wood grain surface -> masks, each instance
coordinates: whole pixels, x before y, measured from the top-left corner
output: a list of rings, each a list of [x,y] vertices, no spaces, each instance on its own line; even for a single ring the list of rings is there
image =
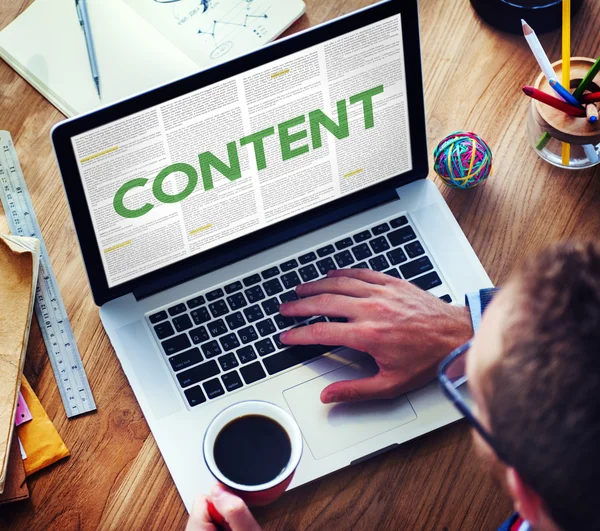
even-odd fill
[[[64,117],[7,65],[0,61],[0,127],[12,133],[98,408],[97,413],[69,421],[66,417],[37,323],[32,327],[25,372],[70,450],[72,457],[30,478],[31,500],[0,509],[0,530],[184,529],[187,515],[139,407],[100,322],[98,309],[92,300],[62,185],[49,140],[50,128]],[[421,0],[420,10],[429,152],[443,136],[460,129],[475,131],[489,142],[495,155],[493,178],[479,188],[465,192],[448,189],[432,174],[493,282],[502,283],[522,257],[562,238],[595,238],[600,232],[600,176],[597,169],[571,173],[551,166],[536,157],[526,138],[527,98],[521,94],[521,86],[534,83],[539,70],[523,38],[500,33],[478,20],[467,0]],[[289,492],[273,505],[254,512],[266,530],[372,530],[494,530],[510,514],[512,506],[474,456],[466,424],[459,423],[406,444],[396,450]],[[588,0],[573,21],[573,55],[595,57],[599,54],[600,3]],[[288,31],[295,32],[369,4],[370,0],[306,0],[308,12]],[[0,0],[0,29],[25,9],[31,0]],[[540,38],[552,61],[560,58],[560,34],[556,31]],[[0,233],[7,230],[6,220],[0,215]]]

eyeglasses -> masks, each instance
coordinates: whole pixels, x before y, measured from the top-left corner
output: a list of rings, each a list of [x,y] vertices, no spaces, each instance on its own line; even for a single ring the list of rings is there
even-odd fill
[[[508,463],[504,453],[499,450],[497,444],[492,436],[475,417],[472,412],[470,405],[472,401],[469,391],[467,381],[466,368],[467,354],[471,346],[472,342],[471,340],[466,343],[452,352],[440,365],[438,369],[438,379],[444,392],[448,398],[479,434],[489,445],[495,452],[499,459]]]

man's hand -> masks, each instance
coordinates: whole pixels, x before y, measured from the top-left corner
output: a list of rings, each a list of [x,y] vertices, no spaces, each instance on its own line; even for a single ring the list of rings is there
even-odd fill
[[[218,484],[213,487],[209,498],[203,495],[199,495],[195,502],[186,527],[186,531],[216,531],[219,529],[211,519],[208,509],[208,502],[211,501],[216,509],[223,517],[231,531],[261,531],[260,527],[253,517],[245,503],[238,497],[228,491],[221,485]]]
[[[325,279],[297,286],[296,290],[301,299],[280,305],[280,313],[285,316],[308,316],[319,315],[348,318],[348,323],[317,323],[288,331],[281,335],[281,342],[292,345],[319,344],[333,346],[344,346],[369,353],[379,365],[379,374],[369,378],[336,382],[325,388],[321,394],[321,402],[326,403],[394,397],[428,383],[434,378],[438,363],[456,347],[465,342],[474,334],[468,309],[449,305],[406,281],[366,269],[331,270]]]

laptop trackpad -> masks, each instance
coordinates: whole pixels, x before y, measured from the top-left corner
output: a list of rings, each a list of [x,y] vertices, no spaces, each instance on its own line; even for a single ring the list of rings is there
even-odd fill
[[[340,404],[321,404],[320,393],[329,384],[337,381],[368,377],[377,373],[377,366],[370,357],[366,356],[363,360],[347,365],[286,390],[282,393],[300,427],[309,448],[315,459],[321,459],[385,432],[412,421],[417,417],[408,399],[404,396],[389,400],[381,400]]]

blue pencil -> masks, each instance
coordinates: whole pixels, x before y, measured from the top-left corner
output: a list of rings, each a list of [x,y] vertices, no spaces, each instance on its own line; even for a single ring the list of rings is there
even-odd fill
[[[568,103],[577,107],[581,107],[580,102],[562,85],[556,79],[552,79],[548,82],[554,90]]]

